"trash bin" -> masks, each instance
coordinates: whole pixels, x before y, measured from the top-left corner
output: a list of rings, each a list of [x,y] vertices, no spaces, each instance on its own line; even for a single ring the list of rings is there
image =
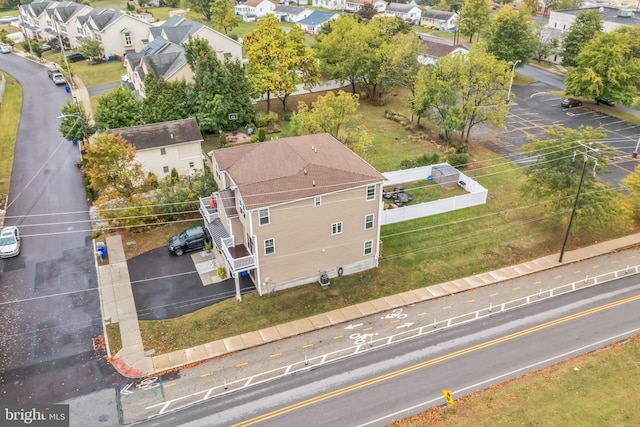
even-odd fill
[[[74,139],[71,141],[73,145],[77,145],[77,139]]]
[[[65,91],[68,93],[70,93],[70,86],[68,85],[65,86]]]
[[[106,259],[107,251],[105,244],[102,242],[97,242],[96,245],[96,250],[102,260]]]

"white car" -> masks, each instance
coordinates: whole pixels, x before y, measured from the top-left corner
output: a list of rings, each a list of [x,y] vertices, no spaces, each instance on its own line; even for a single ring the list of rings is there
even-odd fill
[[[11,52],[10,48],[8,46],[4,45],[0,45],[0,53],[5,54],[7,54]]]
[[[3,228],[0,237],[0,258],[8,258],[16,256],[20,253],[20,233],[18,228],[13,226]]]
[[[124,83],[128,83],[130,80],[129,75],[127,74],[123,74],[121,77],[121,81]]]

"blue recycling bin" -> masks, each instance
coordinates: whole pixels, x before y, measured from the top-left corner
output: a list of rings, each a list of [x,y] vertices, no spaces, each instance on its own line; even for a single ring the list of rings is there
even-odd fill
[[[74,139],[71,141],[73,145],[77,145],[77,139]]]
[[[65,86],[65,91],[68,93],[70,93],[70,86],[68,85]]]
[[[107,250],[104,243],[102,242],[97,242],[96,245],[96,250],[102,260],[104,260],[106,258],[107,254]]]

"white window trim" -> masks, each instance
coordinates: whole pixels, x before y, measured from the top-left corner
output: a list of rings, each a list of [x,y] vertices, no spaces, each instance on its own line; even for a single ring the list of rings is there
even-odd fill
[[[270,212],[269,208],[263,208],[258,210],[258,214],[259,226],[268,225],[270,224]],[[264,211],[266,211],[266,216],[267,222],[263,224],[262,222],[262,218],[261,213]]]
[[[339,222],[332,223],[331,230],[331,234],[334,235],[342,234],[343,230],[343,222],[341,221],[337,221]],[[339,229],[338,231],[334,232],[334,229]]]
[[[265,239],[263,243],[264,247],[264,255],[266,256],[270,255],[275,254],[275,238],[268,238],[270,239]],[[267,243],[268,241],[272,241],[273,252],[269,253],[267,253]]]
[[[369,230],[374,229],[375,221],[375,214],[372,213],[370,214],[365,215],[365,219],[364,228],[365,230]],[[367,222],[368,217],[371,217],[371,227],[367,227],[368,220]]]
[[[366,201],[372,201],[376,199],[376,186],[374,185],[368,185],[366,188]],[[369,193],[369,189],[372,188],[373,188],[373,194],[370,198]]]
[[[363,256],[368,256],[373,254],[373,240],[367,240],[369,241],[365,241],[363,247]],[[368,242],[370,245],[370,249],[369,247],[370,253],[367,253],[367,246]]]

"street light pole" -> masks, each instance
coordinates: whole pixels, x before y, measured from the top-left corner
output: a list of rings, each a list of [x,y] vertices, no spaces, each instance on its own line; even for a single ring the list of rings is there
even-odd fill
[[[640,146],[640,139],[639,137],[637,144],[633,153],[632,154],[632,158],[635,159],[638,157],[638,154]]]
[[[512,89],[512,86],[515,74],[515,69],[517,65],[517,64],[521,62],[521,60],[517,60],[514,62],[509,62],[509,64],[512,64],[512,70],[509,87],[508,91],[507,102],[508,104],[510,101],[510,97]]]

